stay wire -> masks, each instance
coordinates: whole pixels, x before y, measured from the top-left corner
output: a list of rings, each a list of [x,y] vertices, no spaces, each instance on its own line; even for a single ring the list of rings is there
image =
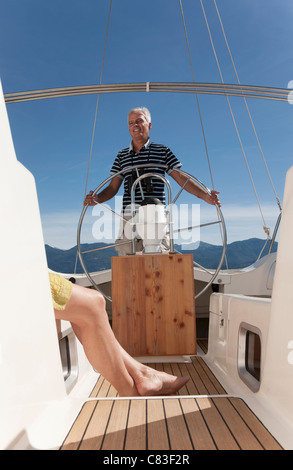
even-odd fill
[[[96,106],[94,120],[92,135],[91,141],[90,152],[87,171],[85,187],[84,199],[86,197],[88,182],[93,149],[94,139],[96,128],[97,117],[99,105],[100,93],[98,93],[97,101]],[[110,4],[109,9],[107,25],[103,55],[101,70],[99,83],[100,85],[102,84],[102,80],[105,60],[106,51],[108,38],[109,28],[111,15],[112,5],[112,0],[110,0]],[[74,273],[76,273],[78,255],[78,251],[76,254],[75,266],[74,269]]]
[[[89,160],[88,165],[86,181],[85,188],[85,196],[86,196],[88,181],[89,175],[92,156],[93,146],[96,127],[97,117],[99,104],[100,94],[98,93],[96,108],[95,113],[93,129],[91,143]],[[112,0],[110,0],[110,4],[108,18],[106,34],[104,47],[102,63],[99,84],[101,85],[102,84],[102,80],[104,67],[106,50],[108,38],[109,29],[111,13],[112,5]]]
[[[201,126],[203,137],[206,155],[208,164],[211,181],[212,187],[214,191],[214,184],[211,166],[209,155],[206,138],[205,133],[202,116],[197,92],[195,88],[196,101],[198,110]],[[191,56],[188,38],[186,25],[184,15],[183,9],[182,2],[183,1],[179,0],[180,7],[182,19],[184,30],[187,48],[189,59],[191,70],[193,82],[195,85],[195,75]]]
[[[273,183],[267,163],[263,152],[257,132],[250,112],[247,101],[245,97],[243,97],[243,98],[248,114],[256,139],[263,161],[265,165],[268,176],[272,186],[273,191],[275,195],[277,203],[279,207],[280,211],[282,211],[281,203]],[[219,12],[216,0],[214,0],[214,3],[220,24],[226,45],[236,77],[239,85],[241,85],[240,80],[238,75],[233,57],[231,52],[225,32],[220,13]]]
[[[207,160],[208,164],[212,187],[214,191],[215,190],[212,171],[207,144],[205,133],[202,116],[198,97],[198,94],[195,88],[195,92],[197,104],[201,126],[204,143],[206,155]],[[182,2],[183,1],[179,0],[182,19],[184,30],[187,48],[189,59],[191,70],[194,85],[196,83],[195,80],[195,75],[192,61],[188,38],[186,25],[184,15],[183,9]],[[220,227],[220,231],[222,242],[224,238],[223,235],[222,230]],[[227,269],[228,269],[228,261],[226,255],[225,256],[225,260]],[[218,220],[220,220],[219,213],[218,214]]]
[[[269,231],[268,227],[267,227],[261,206],[259,199],[253,179],[246,155],[242,142],[236,122],[235,118],[230,102],[229,97],[226,95],[228,105],[233,122],[238,139],[242,152],[246,165],[250,178],[251,182],[255,195],[259,208],[260,213],[263,221],[263,228],[268,238],[270,238]],[[201,5],[207,28],[211,44],[218,69],[222,83],[224,84],[223,76],[221,70],[216,52],[209,25],[203,4],[202,0],[200,0]]]

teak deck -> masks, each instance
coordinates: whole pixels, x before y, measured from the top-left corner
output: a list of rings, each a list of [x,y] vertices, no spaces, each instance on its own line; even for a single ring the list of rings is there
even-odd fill
[[[100,377],[92,392],[89,400],[85,403],[61,448],[63,450],[222,450],[261,450],[265,449],[274,450],[283,449],[249,408],[241,399],[227,396],[224,389],[200,357],[193,357],[191,363],[169,364],[156,364],[155,367],[179,375],[190,374],[190,381],[180,392],[177,396],[169,397],[142,398],[132,399],[117,398],[117,394],[114,388],[104,379]]]

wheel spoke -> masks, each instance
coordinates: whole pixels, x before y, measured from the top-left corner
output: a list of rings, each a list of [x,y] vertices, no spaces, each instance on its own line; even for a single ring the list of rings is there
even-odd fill
[[[179,191],[173,200],[171,204],[171,205],[175,205],[174,204],[177,200],[181,194],[188,182],[190,181],[191,177],[190,177],[187,179],[186,180],[184,184]]]
[[[193,259],[193,264],[198,267],[202,270],[203,270],[207,273],[212,276],[212,275],[215,273],[211,272],[195,261]]]
[[[110,212],[116,216],[117,216],[123,220],[123,221],[127,222],[127,219],[126,219],[120,214],[116,212],[109,207],[101,203],[97,203],[97,205],[99,205]]]
[[[171,203],[170,192],[169,197],[170,210],[169,219],[169,229],[172,231],[167,232],[170,236],[170,245],[163,240],[163,244],[170,250],[171,245],[173,248],[173,233],[177,233],[189,230],[220,224],[223,248],[221,258],[218,267],[212,272],[205,268],[195,261],[193,261],[194,266],[199,268],[211,276],[210,282],[209,280],[206,286],[195,296],[195,300],[206,291],[212,283],[218,274],[223,263],[225,257],[227,241],[226,229],[223,216],[219,206],[215,206],[218,214],[218,220],[216,221],[197,225],[184,228],[180,228],[176,230],[172,230],[172,207],[179,197],[189,181],[191,180],[205,192],[210,195],[212,193],[201,182],[191,175],[180,169],[174,169],[187,178],[184,184],[180,189]],[[82,256],[83,254],[107,249],[118,246],[118,243],[113,244],[82,252],[80,243],[81,229],[85,212],[89,206],[84,206],[79,222],[77,232],[77,243],[79,259],[86,275],[94,287],[99,291],[110,301],[112,301],[111,297],[105,295],[95,282],[87,270]],[[142,164],[140,165],[134,165],[111,176],[98,186],[93,193],[93,196],[100,191],[115,176],[123,175],[126,171],[141,168],[153,168],[155,164]],[[99,203],[99,205],[124,221],[127,222],[128,220],[104,204]],[[163,169],[167,172],[168,166],[157,164],[156,167]],[[127,241],[119,242],[119,245],[129,244],[129,240]],[[167,181],[168,192],[170,191],[169,184]],[[166,182],[164,178],[158,175],[156,175]],[[179,253],[179,251],[172,249],[172,251]]]
[[[205,224],[201,224],[193,226],[191,226],[174,230],[173,229],[173,233],[178,233],[183,231],[192,230],[190,229],[200,228],[212,225],[219,224],[222,222],[219,219],[218,221],[206,223]],[[171,232],[167,232],[168,235]]]
[[[118,246],[131,243],[129,241],[125,241],[123,242],[116,243],[102,247],[99,247],[94,249],[81,252],[81,254],[84,254],[99,251],[104,250]]]

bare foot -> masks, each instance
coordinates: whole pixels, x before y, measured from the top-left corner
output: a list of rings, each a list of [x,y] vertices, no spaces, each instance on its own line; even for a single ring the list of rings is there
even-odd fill
[[[135,378],[135,384],[138,392],[140,396],[170,395],[176,394],[179,389],[180,389],[189,381],[190,377],[178,377],[146,367],[146,369],[141,372],[141,376]]]

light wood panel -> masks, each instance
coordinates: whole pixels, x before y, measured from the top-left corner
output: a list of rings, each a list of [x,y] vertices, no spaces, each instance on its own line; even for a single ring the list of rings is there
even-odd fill
[[[112,257],[112,322],[113,330],[120,344],[133,356],[173,355],[185,355],[196,354],[196,331],[193,268],[193,255],[169,254],[154,255]]]

